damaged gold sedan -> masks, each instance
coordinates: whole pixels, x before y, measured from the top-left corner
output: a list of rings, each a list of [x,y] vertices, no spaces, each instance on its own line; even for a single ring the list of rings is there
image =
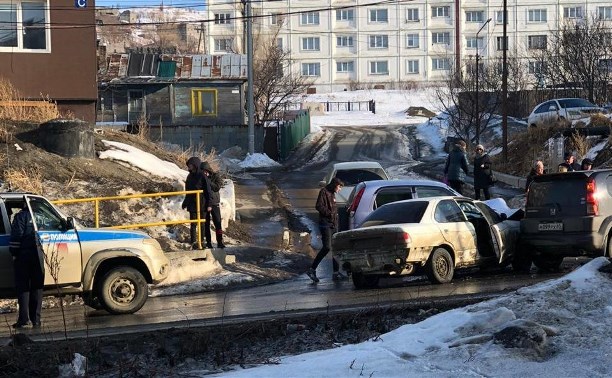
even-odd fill
[[[419,273],[424,269],[429,279],[435,283],[447,283],[452,280],[455,269],[486,265],[503,266],[510,264],[518,241],[520,225],[519,220],[521,214],[510,210],[512,214],[496,211],[485,203],[467,198],[447,196],[400,201],[381,206],[367,217],[360,228],[337,233],[333,236],[332,247],[334,255],[339,261],[344,270],[351,274],[355,288],[377,287],[380,277],[404,275]]]

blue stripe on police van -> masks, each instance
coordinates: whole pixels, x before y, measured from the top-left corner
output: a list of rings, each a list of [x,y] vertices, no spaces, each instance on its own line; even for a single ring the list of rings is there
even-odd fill
[[[42,242],[75,242],[79,239],[82,242],[89,242],[113,240],[144,239],[149,237],[145,234],[128,231],[91,230],[87,230],[78,230],[78,239],[77,238],[77,234],[73,231],[64,232],[56,231],[39,231],[40,238]]]

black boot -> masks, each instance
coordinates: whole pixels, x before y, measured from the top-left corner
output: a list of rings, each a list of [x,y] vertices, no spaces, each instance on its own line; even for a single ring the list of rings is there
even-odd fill
[[[217,232],[216,234],[217,244],[218,248],[225,248],[225,246],[223,242],[223,237],[221,232]]]

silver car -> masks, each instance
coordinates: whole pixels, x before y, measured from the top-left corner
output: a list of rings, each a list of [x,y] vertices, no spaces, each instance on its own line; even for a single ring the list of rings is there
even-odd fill
[[[365,218],[373,211],[385,204],[402,200],[440,196],[459,196],[461,195],[445,184],[441,182],[430,180],[404,179],[400,180],[378,180],[362,182],[355,186],[349,197],[347,210],[348,214],[348,229],[353,229],[359,227]]]

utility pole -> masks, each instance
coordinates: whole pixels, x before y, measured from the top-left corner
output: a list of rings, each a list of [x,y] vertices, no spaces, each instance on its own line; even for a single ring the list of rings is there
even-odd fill
[[[252,19],[252,15],[251,0],[243,0],[246,8],[246,24],[247,30],[246,34],[247,40],[248,82],[247,88],[248,136],[248,148],[250,154],[254,154],[254,139],[255,135],[254,128],[254,101],[253,94],[254,90],[253,85],[253,80],[254,76],[253,71],[253,42]]]
[[[480,144],[480,134],[481,120],[480,115],[479,92],[479,51],[480,47],[479,40],[479,34],[484,28],[491,20],[490,17],[479,29],[476,34],[476,68],[475,72],[476,78],[475,77],[476,83],[475,103],[476,107],[476,144]]]
[[[508,77],[507,56],[508,43],[507,34],[507,0],[503,0],[503,31],[502,38],[503,42],[502,63],[502,145],[503,159],[504,163],[508,163],[508,120],[507,97],[508,99],[507,86]]]

